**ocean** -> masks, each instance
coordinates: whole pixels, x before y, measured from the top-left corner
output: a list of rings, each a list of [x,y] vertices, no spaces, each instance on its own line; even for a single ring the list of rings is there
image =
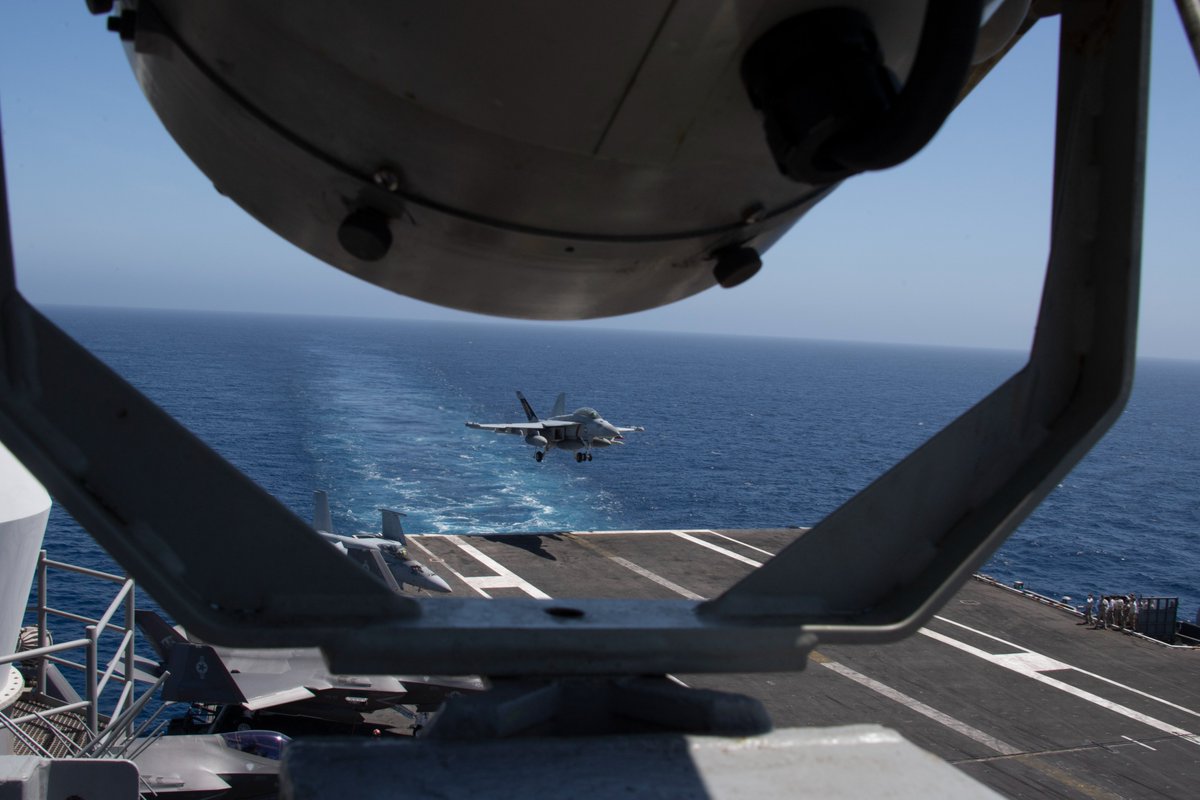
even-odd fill
[[[310,520],[313,489],[328,490],[338,532],[378,531],[380,505],[404,511],[408,532],[521,532],[653,528],[738,528],[812,525],[1020,368],[1024,353],[837,343],[788,339],[631,332],[498,322],[454,323],[115,310],[51,307],[46,314],[297,514]],[[1053,597],[1081,598],[1090,592],[1179,597],[1181,617],[1192,619],[1200,602],[1200,363],[1141,359],[1131,400],[1117,424],[985,566],[985,573]],[[627,446],[597,450],[593,462],[577,464],[569,453],[553,452],[540,464],[520,438],[465,428],[464,421],[509,422],[525,419],[514,393],[519,389],[546,416],[558,392],[567,392],[567,407],[592,406],[614,425],[645,425],[645,432],[629,434]],[[57,504],[45,538],[51,558],[120,571]],[[56,605],[97,615],[106,603],[82,590]]]

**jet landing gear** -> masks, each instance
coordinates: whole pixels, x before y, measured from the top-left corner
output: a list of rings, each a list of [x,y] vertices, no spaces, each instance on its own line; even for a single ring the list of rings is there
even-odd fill
[[[578,462],[591,461],[593,458],[592,453],[576,452],[575,456],[575,460]]]
[[[542,451],[535,451],[535,460],[540,463],[544,458],[546,454]]]

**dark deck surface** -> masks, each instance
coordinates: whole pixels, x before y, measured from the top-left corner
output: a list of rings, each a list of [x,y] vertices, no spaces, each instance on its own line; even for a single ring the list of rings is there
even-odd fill
[[[1200,650],[1169,648],[1134,636],[1082,627],[1078,616],[991,584],[970,581],[920,634],[891,645],[820,646],[805,672],[740,675],[680,675],[689,685],[741,692],[763,700],[777,727],[841,725],[868,722],[884,724],[1006,796],[1025,798],[1200,798]],[[706,598],[719,593],[800,534],[796,529],[781,530],[624,532],[410,537],[415,554],[450,582],[459,596],[521,597]]]

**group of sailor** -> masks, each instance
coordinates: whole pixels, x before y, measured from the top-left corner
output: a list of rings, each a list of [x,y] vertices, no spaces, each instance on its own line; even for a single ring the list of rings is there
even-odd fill
[[[1099,629],[1114,629],[1122,631],[1135,631],[1138,613],[1148,608],[1149,601],[1143,598],[1139,600],[1134,594],[1122,595],[1101,595],[1098,607],[1094,596],[1088,593],[1084,613],[1084,624]]]

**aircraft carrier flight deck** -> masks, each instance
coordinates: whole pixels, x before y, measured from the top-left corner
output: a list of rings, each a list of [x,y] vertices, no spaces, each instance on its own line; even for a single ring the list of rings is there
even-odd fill
[[[963,587],[919,634],[892,645],[819,646],[804,672],[675,676],[688,685],[743,693],[762,700],[777,727],[883,724],[1007,797],[1122,798],[1200,796],[1200,650],[1168,646],[1140,636],[1084,626],[1078,614],[984,580],[973,580]],[[474,535],[431,534],[408,537],[412,553],[444,577],[458,596],[561,598],[706,598],[715,596],[792,541],[801,529],[694,530]]]

